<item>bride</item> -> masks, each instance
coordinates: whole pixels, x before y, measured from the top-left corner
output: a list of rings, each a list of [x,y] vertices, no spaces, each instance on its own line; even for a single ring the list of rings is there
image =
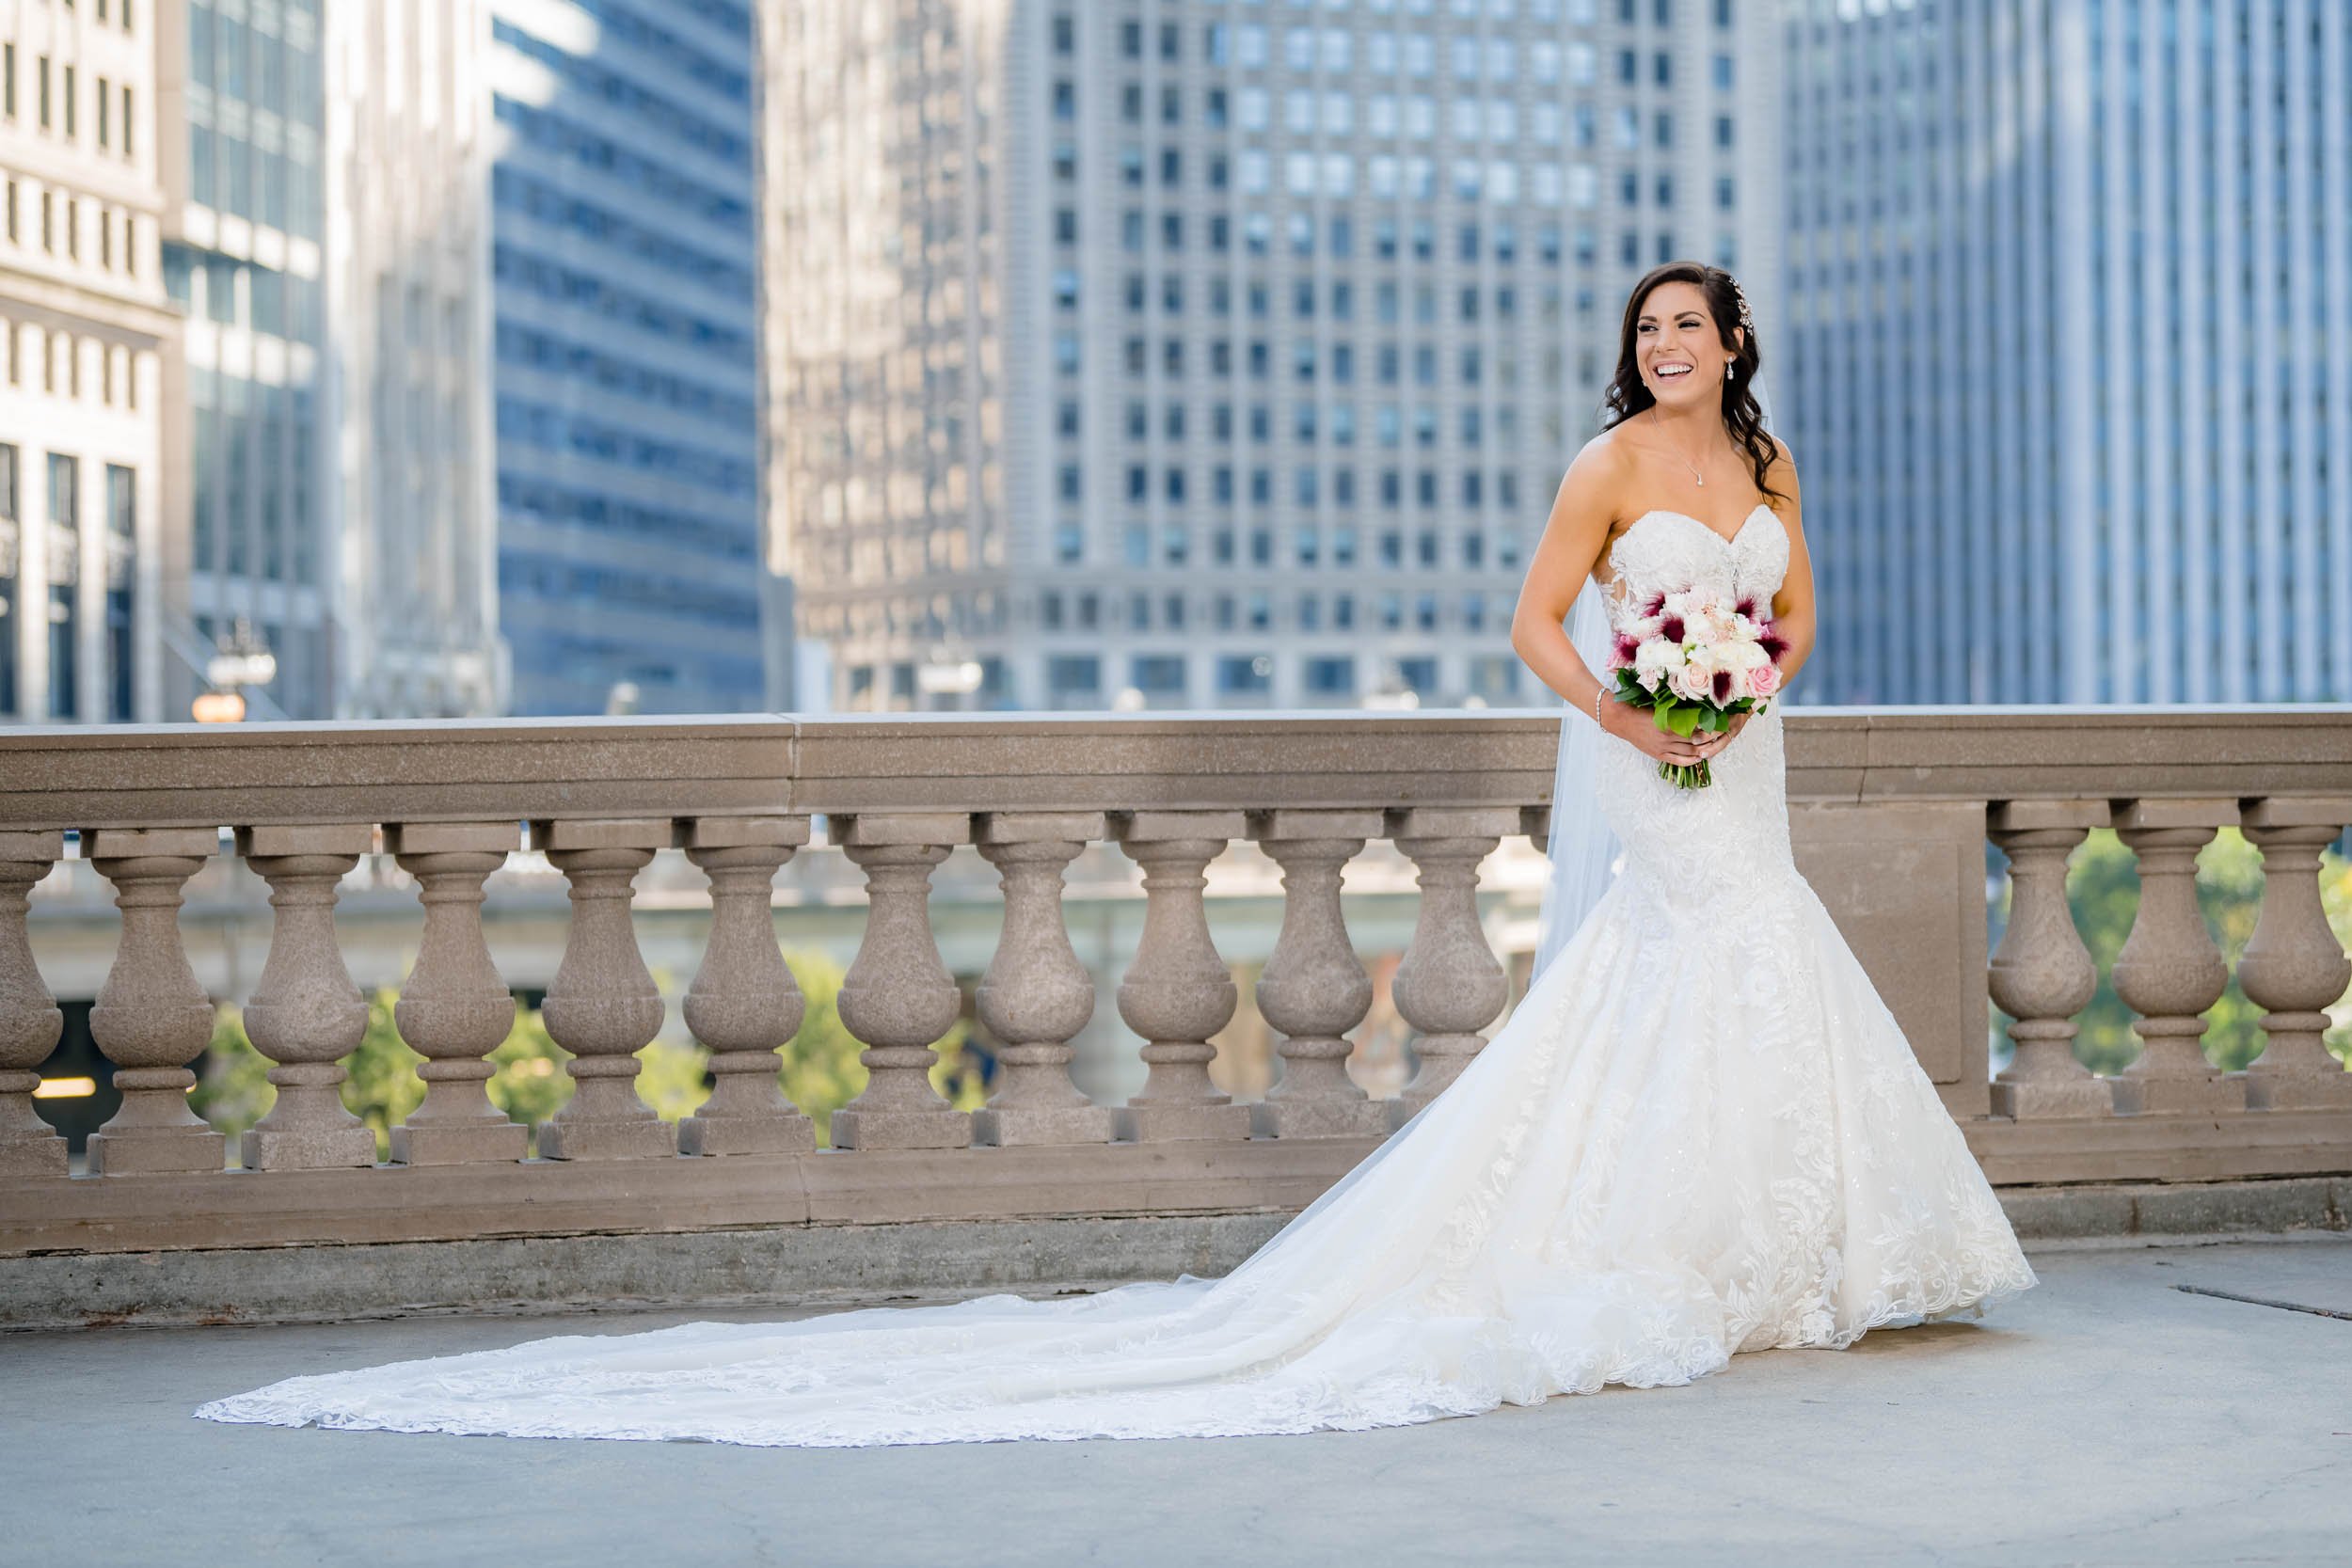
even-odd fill
[[[1761,428],[1754,325],[1735,281],[1720,269],[1681,261],[1645,277],[1627,305],[1606,428],[1570,464],[1521,594],[1513,643],[1536,674],[1567,700],[1538,971],[1518,1008],[1453,1085],[1233,1271],[1038,1302],[1002,1293],[946,1306],[850,1310],[783,1323],[697,1323],[640,1334],[564,1336],[491,1351],[289,1380],[200,1407],[207,1419],[401,1431],[819,1446],[1274,1433],[1408,1424],[1602,1388],[1686,1384],[1746,1350],[1846,1347],[1868,1330],[1976,1312],[2037,1282],[1993,1193],[1896,1023],[1790,856],[1780,703],[1716,736],[1685,741],[1604,694],[1609,602],[1699,581],[1769,598],[1793,676],[1813,641],[1813,603],[1791,455]],[[1684,790],[1657,766],[1705,758],[1714,782]]]

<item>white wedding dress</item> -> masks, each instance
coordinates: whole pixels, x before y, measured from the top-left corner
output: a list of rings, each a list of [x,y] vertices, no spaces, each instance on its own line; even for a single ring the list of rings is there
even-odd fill
[[[288,1380],[199,1408],[208,1419],[402,1431],[815,1446],[1273,1433],[1408,1424],[1603,1386],[1681,1385],[1755,1349],[1846,1347],[1867,1330],[1974,1312],[2036,1283],[2002,1210],[1897,1024],[1791,858],[1778,702],[1713,759],[1711,786],[1677,789],[1631,744],[1604,738],[1597,800],[1626,848],[1622,870],[1492,1039],[1449,1088],[1232,1272],[1038,1302],[1002,1293],[952,1305],[850,1310],[784,1323],[695,1323],[653,1332],[559,1337],[502,1349]],[[1619,537],[1618,579],[1633,591],[1712,577],[1771,595],[1788,564],[1787,531],[1761,506],[1730,540],[1680,513],[1648,513]]]

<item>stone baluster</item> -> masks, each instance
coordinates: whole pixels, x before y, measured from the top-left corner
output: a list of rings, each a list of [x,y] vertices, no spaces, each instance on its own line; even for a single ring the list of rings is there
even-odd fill
[[[538,1132],[538,1154],[547,1160],[579,1160],[672,1157],[677,1152],[675,1131],[637,1096],[633,1084],[643,1069],[635,1054],[657,1036],[664,1020],[664,1003],[637,945],[631,911],[634,878],[675,834],[668,818],[539,821],[532,825],[532,842],[567,879],[572,915],[563,958],[541,1011],[550,1039],[574,1055],[564,1067],[575,1085],[575,1094]]]
[[[418,957],[401,990],[393,1018],[402,1039],[428,1059],[418,1070],[426,1086],[423,1101],[389,1136],[393,1163],[421,1165],[521,1160],[529,1134],[488,1100],[484,1085],[496,1069],[484,1058],[504,1041],[514,1026],[516,1003],[487,951],[481,920],[485,880],[519,844],[519,829],[515,822],[392,823],[384,828],[386,849],[420,882],[424,923]]]
[[[226,1140],[192,1113],[185,1098],[197,1080],[190,1067],[208,1050],[215,1009],[188,965],[177,922],[184,884],[219,847],[215,828],[151,830],[102,829],[83,833],[84,854],[114,886],[121,918],[120,944],[89,1017],[93,1039],[117,1069],[112,1081],[124,1097],[116,1114],[87,1142],[87,1165],[91,1175],[222,1171]]]
[[[1393,809],[1386,814],[1386,833],[1416,864],[1421,894],[1414,933],[1391,982],[1392,996],[1399,1014],[1417,1031],[1413,1043],[1421,1062],[1416,1075],[1389,1108],[1393,1125],[1400,1127],[1449,1085],[1486,1042],[1482,1031],[1500,1014],[1508,998],[1508,977],[1486,939],[1477,911],[1479,867],[1504,836],[1519,831],[1518,808],[1420,808]]]
[[[260,1053],[275,1064],[266,1074],[279,1093],[270,1111],[241,1137],[241,1163],[247,1170],[372,1166],[376,1161],[375,1132],[342,1106],[337,1088],[348,1075],[340,1061],[358,1047],[366,1033],[368,1009],[340,954],[333,917],[339,882],[372,847],[373,828],[363,825],[267,826],[239,829],[237,850],[269,885],[275,915],[271,942],[260,979],[243,1015],[246,1036]]]
[[[696,1113],[678,1123],[679,1151],[703,1156],[806,1152],[815,1148],[814,1123],[782,1094],[778,1051],[794,1037],[803,1020],[805,1002],[779,949],[771,910],[772,878],[811,835],[808,816],[699,818],[686,824],[683,834],[688,859],[706,873],[711,882],[712,918],[703,961],[683,1004],[683,1016],[696,1038],[712,1051],[713,1092]]]
[[[1249,813],[1251,835],[1281,868],[1286,903],[1277,941],[1260,976],[1256,995],[1259,1011],[1282,1037],[1276,1047],[1285,1065],[1281,1078],[1253,1109],[1253,1131],[1270,1136],[1375,1136],[1390,1131],[1390,1109],[1371,1099],[1347,1074],[1345,1063],[1354,1047],[1345,1036],[1369,1011],[1374,988],[1346,933],[1341,896],[1343,866],[1385,825],[1379,811],[1281,808]]]
[[[2075,927],[2065,889],[2070,857],[2093,827],[2107,825],[2110,811],[2106,800],[2041,800],[1992,803],[1988,812],[1988,834],[2010,860],[2010,911],[1998,948],[1989,962],[1989,990],[1994,1003],[2012,1018],[2013,1057],[1990,1088],[1993,1115],[2017,1119],[2108,1116],[2114,1111],[2113,1092],[2074,1056],[2075,1016],[2096,994],[2096,967]]]
[[[2237,967],[2238,981],[2249,1000],[2265,1008],[2265,1049],[2244,1074],[2248,1104],[2262,1110],[2352,1108],[2352,1074],[2327,1051],[2321,1037],[2330,1022],[2325,1009],[2344,995],[2352,969],[2327,919],[2318,890],[2319,853],[2352,818],[2352,797],[2320,799],[2274,798],[2249,801],[2242,817],[2242,832],[2262,852],[2265,886],[2258,923]]]
[[[831,1118],[831,1140],[836,1148],[927,1148],[968,1147],[972,1137],[971,1114],[947,1105],[928,1080],[938,1056],[931,1045],[946,1034],[961,1011],[961,992],[940,957],[929,920],[930,872],[970,834],[968,814],[908,813],[834,816],[829,820],[829,836],[866,875],[869,909],[861,944],[839,991],[836,1009],[847,1031],[866,1047],[859,1057],[871,1075],[866,1088]]]
[[[32,886],[45,877],[63,850],[61,832],[0,832],[0,1178],[64,1176],[69,1172],[68,1143],[37,1114],[31,1099],[40,1081],[37,1069],[53,1053],[61,1033],[62,1015],[39,971],[26,934],[27,897]]]
[[[2220,827],[2238,819],[2234,800],[2140,799],[2115,802],[2113,820],[2118,835],[2137,855],[2141,890],[2133,926],[2112,971],[2117,995],[2139,1016],[2133,1026],[2146,1047],[2138,1058],[2109,1082],[2117,1112],[2135,1113],[2243,1111],[2246,1101],[2243,1079],[2216,1070],[2202,1051],[2203,1014],[2228,986],[2228,969],[2204,922],[2195,893],[2196,856]]]
[[[1251,1132],[1251,1110],[1216,1088],[1207,1068],[1217,1053],[1209,1039],[1231,1021],[1238,1003],[1237,990],[1211,938],[1203,897],[1206,865],[1247,829],[1239,811],[1141,811],[1119,815],[1112,827],[1123,852],[1143,868],[1146,909],[1137,948],[1117,992],[1121,1020],[1146,1041],[1139,1054],[1148,1067],[1146,1085],[1122,1107],[1113,1108],[1117,1137],[1134,1141],[1246,1140]]]
[[[1094,983],[1070,942],[1063,911],[1064,869],[1089,843],[1105,837],[1107,825],[1104,813],[989,813],[974,818],[974,836],[980,854],[999,870],[1005,910],[1001,938],[976,992],[978,1020],[1002,1042],[1000,1085],[973,1120],[974,1142],[993,1146],[1101,1143],[1113,1138],[1112,1108],[1094,1105],[1073,1083],[1068,1067],[1075,1053],[1069,1042],[1091,1019],[1095,1005]]]

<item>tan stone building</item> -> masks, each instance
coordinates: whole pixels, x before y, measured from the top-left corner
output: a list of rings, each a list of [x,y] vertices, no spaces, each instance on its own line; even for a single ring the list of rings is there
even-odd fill
[[[178,337],[178,318],[166,298],[157,237],[162,200],[155,130],[154,7],[112,0],[0,2],[0,317],[6,330],[0,349],[0,722],[95,722],[165,718],[159,609],[166,589],[160,534],[162,360]]]

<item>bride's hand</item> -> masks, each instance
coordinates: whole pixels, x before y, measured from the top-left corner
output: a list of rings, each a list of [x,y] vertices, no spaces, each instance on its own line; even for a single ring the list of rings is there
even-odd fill
[[[1727,732],[1699,732],[1686,738],[1658,726],[1651,711],[1612,700],[1601,705],[1607,729],[1657,760],[1686,767],[1717,754],[1745,722],[1748,713],[1734,715]]]

